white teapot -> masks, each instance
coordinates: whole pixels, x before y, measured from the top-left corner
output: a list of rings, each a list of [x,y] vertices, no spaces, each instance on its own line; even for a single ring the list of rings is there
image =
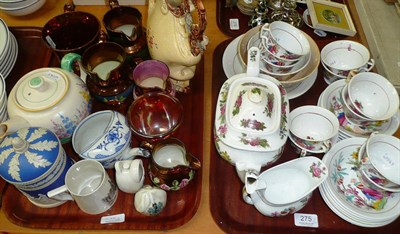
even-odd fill
[[[88,116],[91,110],[90,95],[84,82],[75,74],[58,68],[38,68],[22,76],[12,89],[8,98],[7,108],[9,116],[9,120],[0,124],[0,139],[7,135],[16,131],[21,128],[30,126],[43,127],[50,130],[55,133],[62,143],[69,142],[72,136],[74,130],[81,120]]]
[[[186,92],[190,83],[190,79],[194,76],[196,68],[196,64],[200,62],[202,54],[208,42],[207,37],[203,35],[206,25],[206,15],[204,7],[200,0],[195,1],[183,0],[178,4],[171,0],[149,0],[147,27],[147,42],[150,54],[153,59],[159,60],[167,64],[170,70],[170,76],[176,87],[177,91],[182,92]],[[199,17],[198,24],[193,24],[192,13],[196,10]]]
[[[47,68],[36,69],[26,74],[18,80],[12,89],[8,97],[7,107],[9,120],[0,124],[0,139],[9,134],[21,128],[30,126],[43,127],[48,129],[55,133],[62,143],[69,142],[76,127],[82,119],[89,115],[91,108],[90,95],[85,83],[75,74],[58,68]]]
[[[270,165],[279,159],[283,152],[288,136],[288,132],[289,126],[287,121],[287,117],[289,113],[289,104],[286,91],[280,82],[270,76],[259,74],[259,70],[260,50],[256,47],[249,48],[249,59],[246,73],[238,74],[226,80],[220,90],[216,107],[214,127],[214,139],[216,148],[220,156],[228,162],[235,166],[237,172],[240,179],[244,182],[245,175],[250,172],[258,174],[263,166]]]

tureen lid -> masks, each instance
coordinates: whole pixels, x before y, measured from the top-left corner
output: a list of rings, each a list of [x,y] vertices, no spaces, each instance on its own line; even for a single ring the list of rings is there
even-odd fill
[[[51,167],[57,159],[60,148],[59,140],[55,134],[49,130],[39,127],[30,127],[28,128],[22,128],[6,137],[0,145],[0,175],[7,181],[11,183],[17,183],[30,181],[46,173]]]
[[[277,85],[268,80],[254,77],[253,78],[247,77],[249,78],[237,79],[232,82],[229,88],[226,107],[226,120],[229,128],[233,130],[253,135],[267,135],[275,132],[279,128],[281,112],[281,96]]]
[[[28,73],[19,80],[15,86],[15,93],[14,97],[15,103],[19,108],[28,111],[40,111],[52,107],[62,100],[66,94],[68,89],[69,83],[68,77],[62,72],[56,69],[45,68],[43,69],[38,69]]]
[[[228,79],[223,85],[220,91],[216,107],[215,124],[215,130],[216,136],[227,145],[237,149],[253,151],[273,151],[282,147],[286,142],[288,135],[288,129],[287,116],[289,112],[289,104],[286,91],[280,83],[275,79],[269,76],[261,74],[257,77],[249,77],[245,74],[238,74]],[[239,85],[248,83],[257,83],[256,87],[250,85],[245,89],[246,93],[251,92],[253,88],[257,88],[270,85],[272,92],[266,91],[268,89],[262,88],[265,96],[267,93],[274,94],[273,106],[271,114],[271,117],[262,117],[269,122],[263,125],[257,118],[257,122],[252,123],[253,129],[245,127],[248,121],[244,121],[240,118],[230,118],[236,110],[235,108],[238,104],[243,105],[243,100],[239,98],[242,87],[231,93],[231,87],[235,87],[235,84]],[[257,97],[247,97],[246,103],[250,104],[253,101],[266,100],[257,111],[257,115],[267,114],[268,110],[264,112],[263,108],[270,109],[271,105],[267,105],[269,99],[272,101],[272,97],[263,99]],[[242,116],[247,117],[253,115],[251,107],[248,112]],[[227,100],[231,98],[232,95],[234,100]],[[257,129],[263,129],[263,132]]]

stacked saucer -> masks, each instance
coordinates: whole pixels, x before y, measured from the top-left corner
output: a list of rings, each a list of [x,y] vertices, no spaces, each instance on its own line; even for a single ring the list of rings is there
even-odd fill
[[[3,122],[8,119],[7,106],[7,101],[6,86],[5,81],[3,77],[0,72],[0,123]]]
[[[375,123],[371,125],[359,124],[352,122],[345,114],[343,106],[343,102],[341,93],[343,88],[346,84],[346,80],[338,80],[329,85],[321,94],[318,100],[317,105],[324,108],[329,110],[334,113],[337,117],[340,123],[339,130],[339,140],[354,137],[359,137],[366,138],[370,136],[371,132],[376,131],[383,134],[392,135],[394,134],[400,125],[400,111],[398,110],[392,117],[387,120],[383,121],[375,121]]]
[[[357,161],[354,156],[358,154],[358,150],[367,139],[357,137],[343,140],[334,145],[325,155],[322,160],[328,168],[329,174],[328,179],[320,185],[319,190],[324,201],[333,212],[346,221],[358,226],[365,227],[380,227],[391,223],[397,219],[400,215],[400,193],[379,192],[364,186],[357,175]]]
[[[4,21],[0,18],[0,72],[3,76],[5,80],[9,74],[14,66],[17,59],[18,51],[18,44],[16,39],[14,35],[9,31],[8,27]]]

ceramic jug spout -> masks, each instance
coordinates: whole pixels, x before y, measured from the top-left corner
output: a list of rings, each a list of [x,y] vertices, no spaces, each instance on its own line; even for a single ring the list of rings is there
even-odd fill
[[[29,127],[30,125],[28,121],[27,120],[20,116],[14,116],[12,117],[6,121],[1,123],[0,126],[0,139],[3,139],[5,136],[15,132],[20,129],[25,127]]]

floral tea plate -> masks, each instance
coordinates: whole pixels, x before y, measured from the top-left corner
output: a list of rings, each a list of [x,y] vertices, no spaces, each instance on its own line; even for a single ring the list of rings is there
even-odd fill
[[[347,214],[352,215],[362,220],[369,220],[373,222],[382,222],[390,220],[400,215],[400,211],[398,208],[400,204],[400,193],[393,193],[377,191],[367,187],[361,183],[357,175],[358,164],[357,160],[358,156],[358,150],[365,141],[365,138],[354,138],[346,139],[339,142],[335,145],[325,155],[322,160],[327,166],[329,173],[329,177],[322,185],[325,190],[324,194],[328,196],[325,192],[330,191],[329,197],[344,208],[341,210],[348,210]]]

